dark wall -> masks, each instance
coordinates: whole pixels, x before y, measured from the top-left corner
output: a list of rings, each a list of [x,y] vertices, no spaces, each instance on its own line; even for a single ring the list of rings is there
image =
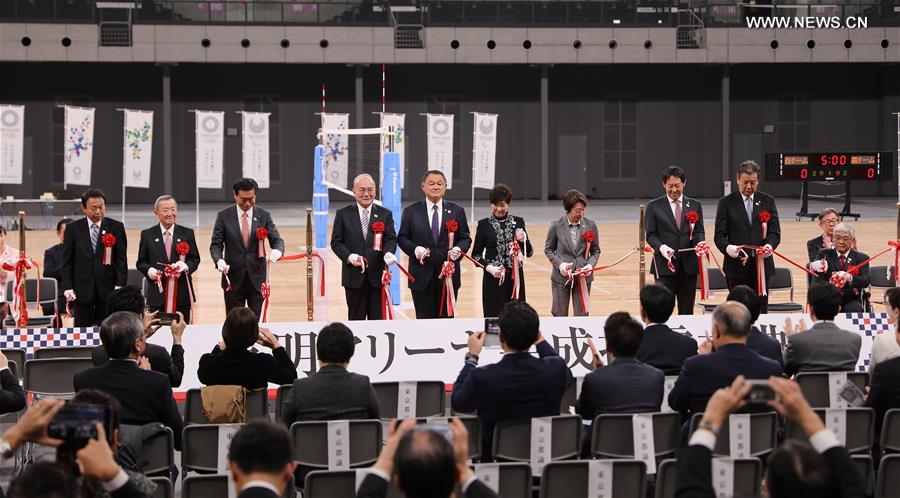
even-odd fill
[[[596,197],[619,198],[656,196],[659,192],[658,172],[668,164],[681,164],[688,172],[689,192],[696,196],[720,196],[722,189],[721,66],[649,65],[563,66],[549,67],[549,191],[553,196],[562,188],[579,188]],[[355,126],[354,67],[344,65],[184,64],[170,67],[173,102],[173,193],[185,202],[194,200],[194,118],[189,109],[226,110],[226,131],[224,190],[201,190],[201,201],[228,201],[231,181],[241,174],[240,111],[262,98],[269,100],[279,123],[277,146],[280,159],[267,199],[282,201],[309,201],[322,83],[327,83],[328,112],[351,112],[351,126]],[[889,113],[900,110],[900,68],[896,65],[765,65],[731,66],[731,130],[733,163],[749,154],[762,163],[762,153],[786,150],[780,133],[789,126],[799,131],[810,150],[896,150],[895,117]],[[387,110],[406,114],[406,197],[418,198],[418,178],[426,168],[425,117],[418,114],[453,109],[457,118],[454,188],[449,197],[466,200],[470,191],[472,132],[472,110],[500,114],[496,179],[510,185],[518,198],[539,198],[541,190],[540,95],[541,68],[521,65],[397,65],[388,67]],[[156,111],[151,189],[129,189],[128,202],[151,202],[163,189],[162,67],[146,64],[4,63],[5,72],[15,75],[0,90],[0,102],[26,104],[26,168],[31,168],[31,176],[22,187],[2,185],[3,195],[34,196],[46,191],[63,192],[61,156],[53,155],[62,139],[60,103],[97,107],[93,167],[94,184],[108,192],[111,202],[120,201],[122,148],[122,106]],[[559,136],[586,135],[587,170],[578,184],[559,185],[573,166],[560,161],[573,151],[561,150]],[[364,106],[363,127],[377,126],[380,107],[380,66],[363,67]],[[611,178],[608,157],[613,143],[627,143],[628,171]],[[854,187],[855,194],[893,195],[896,179]],[[352,159],[350,173],[377,170],[377,154],[368,148],[360,161]],[[629,114],[625,124],[635,126],[633,139],[624,140],[613,127],[622,109]],[[799,123],[786,123],[785,105],[797,101],[808,110]],[[767,183],[763,189],[779,195],[797,194],[798,183]],[[775,125],[775,133],[763,133],[764,125]],[[68,195],[76,195],[83,187],[69,187]]]

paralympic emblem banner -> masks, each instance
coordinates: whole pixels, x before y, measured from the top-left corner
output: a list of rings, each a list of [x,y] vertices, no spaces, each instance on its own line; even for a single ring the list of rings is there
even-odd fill
[[[224,112],[220,111],[199,111],[195,111],[195,134],[196,138],[195,161],[198,188],[222,189],[223,172],[223,146]]]
[[[429,170],[437,170],[443,172],[447,181],[447,189],[452,189],[453,167],[454,114],[427,114],[427,166]]]
[[[405,114],[381,113],[381,128],[390,132],[388,133],[382,133],[380,142],[382,152],[386,152],[391,151],[391,145],[393,141],[393,151],[398,153],[399,159],[399,168],[401,184],[401,190],[404,184],[405,158]],[[384,179],[384,154],[379,154],[379,166],[380,178]]]
[[[0,105],[0,184],[21,184],[23,172],[24,114],[25,105]]]
[[[269,137],[269,113],[249,112],[242,112],[242,154],[243,158],[242,167],[243,177],[252,178],[256,180],[260,188],[270,188]]]
[[[91,174],[92,154],[94,146],[93,140],[95,109],[82,107],[65,106],[64,167],[64,187],[69,184],[82,185],[91,185]]]
[[[473,184],[473,188],[491,189],[494,185],[497,129],[497,121],[498,115],[492,114],[474,113]]]
[[[348,134],[323,133],[322,144],[325,148],[325,154],[322,161],[323,175],[323,183],[338,188],[347,189],[349,163],[348,158]],[[322,113],[322,130],[348,129],[349,114],[343,113]]]
[[[127,187],[144,188],[149,188],[150,184],[153,123],[153,111],[134,110],[126,109],[124,115],[123,176],[123,185]]]

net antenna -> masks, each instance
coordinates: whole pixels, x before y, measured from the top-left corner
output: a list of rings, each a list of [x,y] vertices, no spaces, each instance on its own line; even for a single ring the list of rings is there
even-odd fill
[[[356,175],[365,173],[370,175],[376,180],[376,204],[381,206],[381,186],[383,179],[381,168],[381,156],[385,152],[383,143],[394,143],[390,138],[394,131],[389,127],[359,128],[354,129],[341,127],[339,123],[338,127],[321,127],[316,134],[319,143],[324,149],[322,160],[322,184],[328,188],[353,197],[352,182]],[[350,176],[351,162],[356,173]]]

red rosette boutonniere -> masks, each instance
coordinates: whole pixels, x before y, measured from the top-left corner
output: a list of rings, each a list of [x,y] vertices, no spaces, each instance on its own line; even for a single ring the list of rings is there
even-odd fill
[[[373,251],[382,251],[383,235],[385,228],[384,223],[379,221],[371,224],[370,228],[374,235],[373,238]]]
[[[457,220],[450,220],[445,223],[445,227],[448,233],[448,249],[452,249],[454,246],[455,233],[458,231],[459,226]]]
[[[179,259],[182,261],[185,261],[186,255],[190,252],[190,247],[187,242],[181,241],[176,246],[176,251],[179,255]]]
[[[767,226],[772,217],[771,213],[767,210],[761,210],[758,214],[758,218],[762,225],[762,238],[765,239],[767,235]]]
[[[592,242],[596,239],[595,235],[593,231],[586,231],[582,237],[584,241],[586,246],[585,253],[585,259],[589,258],[590,253],[590,249]]]
[[[101,237],[101,243],[103,244],[104,248],[103,256],[102,260],[102,264],[107,265],[112,265],[112,248],[115,246],[117,238],[111,233],[107,233]]]
[[[696,211],[692,210],[685,213],[685,218],[689,224],[689,240],[693,241],[692,240],[693,233],[695,225],[699,220],[699,215]]]
[[[260,226],[255,233],[258,240],[257,258],[266,258],[265,247],[265,241],[268,236],[268,232],[266,228]]]

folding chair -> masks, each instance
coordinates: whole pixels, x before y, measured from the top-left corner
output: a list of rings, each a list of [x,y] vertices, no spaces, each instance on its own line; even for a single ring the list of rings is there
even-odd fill
[[[27,323],[27,327],[48,326],[52,326],[56,315],[58,313],[57,292],[57,281],[52,278],[26,278],[25,285],[26,304],[30,309],[35,305],[52,304],[55,312],[53,316],[39,316],[33,317],[29,316]],[[14,281],[7,279],[5,296],[7,301],[11,304],[13,300],[13,293]],[[14,324],[12,320],[12,315],[7,316],[7,322]],[[40,288],[40,293],[37,292],[39,284]]]
[[[747,458],[745,459],[733,459],[734,465],[733,496],[738,497],[760,496],[761,492],[762,470],[762,462],[756,458]],[[677,461],[673,459],[667,459],[658,466],[658,471],[654,498],[675,498],[677,489]]]
[[[900,409],[895,408],[887,411],[884,417],[881,428],[879,444],[881,448],[882,454],[895,453],[900,453]]]
[[[203,411],[201,388],[193,388],[186,391],[184,410],[184,420],[186,425],[191,424],[208,424],[209,422]],[[266,389],[252,391],[248,391],[245,398],[246,408],[246,420],[248,420],[268,418],[268,394]]]
[[[591,455],[595,458],[634,459],[635,455],[633,439],[633,414],[602,414],[596,416],[592,424],[591,445]],[[655,454],[657,461],[674,456],[677,449],[678,439],[681,430],[680,413],[652,413],[653,421],[653,434]]]
[[[439,417],[446,415],[445,400],[446,384],[442,381],[414,381],[416,392],[415,412],[410,415],[414,417]],[[400,382],[377,382],[372,384],[379,402],[380,414],[382,419],[393,419],[398,417]]]
[[[531,434],[532,419],[502,421],[496,424],[494,428],[492,444],[492,455],[496,461],[530,462]],[[581,423],[580,415],[559,415],[545,418],[551,419],[551,461],[574,459],[578,458],[580,447]]]
[[[170,480],[166,477],[151,477],[150,480],[157,486],[151,498],[174,498],[174,493],[173,486]]]
[[[874,442],[874,433],[875,413],[872,408],[861,407],[857,408],[838,409],[846,411],[846,440],[844,445],[850,454],[868,454]],[[797,423],[788,422],[785,427],[785,437],[804,441],[808,440],[805,433]],[[827,412],[825,408],[814,408],[815,413],[828,425],[826,420]]]
[[[275,403],[275,418],[276,422],[281,422],[285,407],[285,405],[291,396],[293,384],[289,384],[287,385],[282,385],[277,388]]]
[[[140,457],[141,463],[141,469],[145,475],[163,477],[168,480],[168,476],[170,476],[175,463],[174,456],[174,437],[172,429],[168,427],[163,427],[163,430],[143,441]]]
[[[182,477],[186,477],[188,472],[196,472],[202,474],[214,474],[218,472],[219,458],[225,459],[225,455],[218,455],[218,439],[220,424],[195,424],[184,427],[182,438],[181,465]]]
[[[831,396],[830,398],[829,375],[830,372],[803,372],[796,375],[795,379],[804,395],[812,408],[830,408]],[[840,372],[846,373],[848,381],[853,383],[858,387],[860,391],[865,392],[865,388],[869,383],[869,375],[865,372]]]
[[[792,275],[791,271],[786,268],[775,268],[773,275],[769,278],[767,287],[769,292],[784,290],[789,290],[790,297],[788,302],[768,302],[768,313],[791,313],[803,311],[803,305],[794,302],[794,289]]]
[[[852,461],[864,482],[865,494],[867,496],[871,496],[874,490],[875,478],[874,464],[872,456],[868,454],[864,455],[851,455]]]
[[[725,278],[717,268],[709,268],[707,274],[708,272],[709,292],[710,296],[714,295],[715,293],[726,292],[728,291],[728,286]],[[704,314],[707,313],[712,313],[718,304],[714,303],[697,302],[696,306],[702,309]],[[696,290],[700,290],[700,282],[698,278],[696,286]]]
[[[900,495],[900,454],[891,454],[882,456],[877,475],[876,490],[875,488],[874,498],[895,498]]]
[[[870,285],[868,290],[864,292],[862,298],[869,298],[864,300],[863,304],[865,312],[874,312],[872,305],[873,301],[871,296],[877,292],[878,297],[874,301],[877,305],[883,305],[880,296],[884,291],[895,286],[894,274],[892,266],[872,266],[870,269]]]
[[[290,429],[294,459],[304,471],[318,470],[338,470],[329,468],[328,427],[329,421],[304,421],[292,423]],[[347,464],[350,468],[365,467],[373,465],[377,458],[382,446],[382,424],[380,420],[350,420],[342,422],[347,422],[349,434],[347,438],[349,445]]]
[[[583,381],[584,377],[576,377],[572,383],[567,389],[563,395],[560,405],[560,415],[570,415],[569,407],[575,407],[578,398],[580,385]]]
[[[92,352],[95,347],[87,346],[73,346],[71,347],[59,347],[37,348],[34,351],[34,358],[37,359],[64,358],[92,358]]]
[[[75,395],[73,379],[76,374],[93,367],[92,359],[88,358],[54,358],[50,359],[26,360],[24,371],[24,390],[40,397],[53,396],[60,398],[69,398]]]
[[[541,479],[539,497],[546,498],[588,496],[589,471],[591,462],[597,462],[597,460],[589,461],[557,462],[551,462],[544,467]],[[612,463],[612,491],[611,496],[618,498],[644,498],[646,494],[646,468],[643,462],[634,460],[606,460]]]
[[[17,370],[14,372],[19,380],[22,381],[24,373],[24,365],[28,355],[24,349],[16,348],[0,349],[10,362],[14,362],[16,364]]]
[[[497,488],[497,494],[505,498],[532,498],[532,469],[530,464],[521,462],[505,462],[503,463],[495,463],[477,464],[473,466],[476,476],[479,476],[484,483],[493,489]],[[492,484],[488,476],[493,474],[493,469],[497,469],[497,481]]]
[[[750,414],[750,443],[749,456],[753,457],[762,458],[772,452],[777,444],[778,415],[774,412],[767,412]],[[716,442],[716,446],[713,452],[713,456],[720,457],[730,457],[730,427],[727,420],[721,427]],[[691,417],[690,426],[690,433],[693,434],[702,418],[703,413],[696,413]]]

